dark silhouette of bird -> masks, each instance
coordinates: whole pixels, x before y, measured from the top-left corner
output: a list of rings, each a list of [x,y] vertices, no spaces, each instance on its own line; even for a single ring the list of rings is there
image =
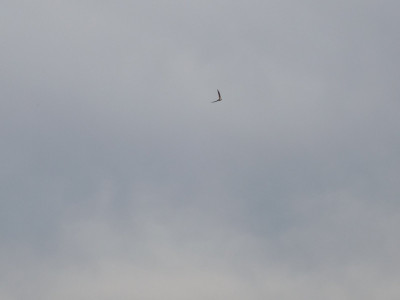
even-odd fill
[[[210,103],[216,103],[214,102],[222,101],[222,98],[220,93],[218,89],[217,90],[219,98],[216,100]]]

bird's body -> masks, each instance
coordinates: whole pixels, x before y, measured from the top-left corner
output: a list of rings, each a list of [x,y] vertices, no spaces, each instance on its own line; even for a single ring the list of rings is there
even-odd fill
[[[218,89],[217,90],[219,98],[216,100],[211,103],[214,103],[220,101],[222,101],[222,98],[220,93]]]

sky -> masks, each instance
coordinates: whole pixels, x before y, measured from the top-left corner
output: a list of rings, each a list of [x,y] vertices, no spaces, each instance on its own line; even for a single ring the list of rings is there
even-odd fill
[[[195,300],[222,299],[308,299],[397,300],[400,296],[400,203],[400,75],[399,2],[392,0],[208,1],[75,1],[5,1],[0,3],[0,256],[0,298],[5,300],[96,299]],[[218,88],[224,101],[211,104],[217,97]]]

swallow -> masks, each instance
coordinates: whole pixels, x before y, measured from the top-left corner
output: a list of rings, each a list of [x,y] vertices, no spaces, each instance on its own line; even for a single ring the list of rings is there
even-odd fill
[[[219,102],[217,101],[222,101],[222,98],[220,93],[218,89],[217,90],[219,98],[216,100],[210,103]]]

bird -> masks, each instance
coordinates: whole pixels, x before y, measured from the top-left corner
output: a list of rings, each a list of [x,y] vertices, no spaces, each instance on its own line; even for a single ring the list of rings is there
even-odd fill
[[[222,101],[222,98],[220,93],[218,89],[217,90],[219,98],[216,100],[210,103],[219,102],[217,101]]]

